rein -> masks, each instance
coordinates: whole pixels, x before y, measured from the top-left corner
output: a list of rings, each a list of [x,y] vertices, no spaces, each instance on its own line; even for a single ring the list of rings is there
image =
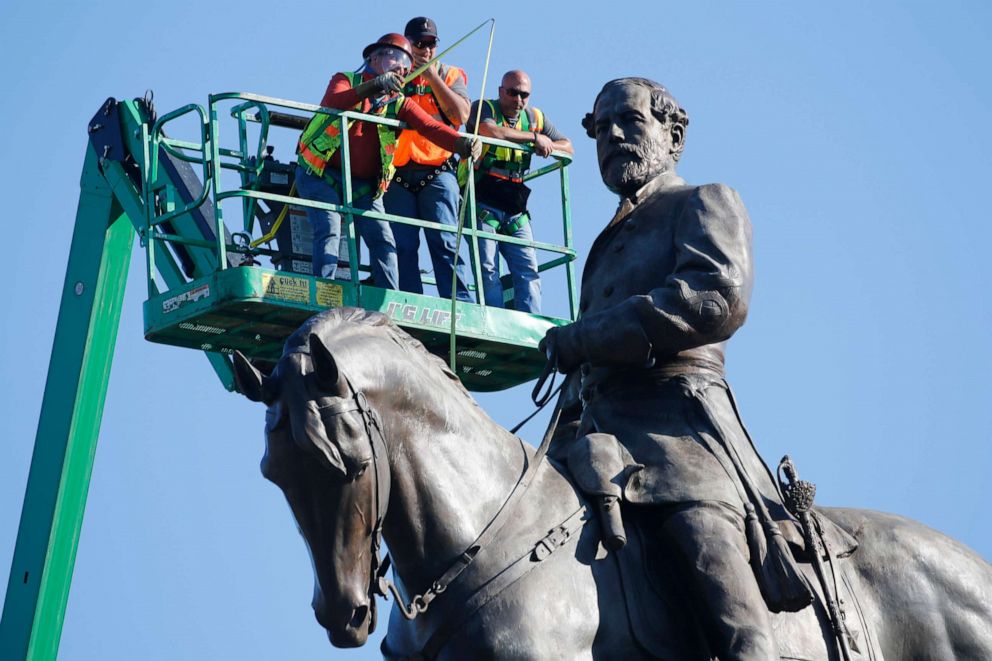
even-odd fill
[[[528,490],[539,467],[547,453],[553,434],[561,415],[561,402],[559,398],[541,444],[501,507],[477,537],[450,567],[422,595],[417,595],[407,604],[393,581],[386,576],[391,564],[389,555],[380,561],[380,552],[385,511],[388,500],[389,472],[384,439],[380,417],[369,404],[363,392],[356,389],[347,375],[342,374],[351,394],[349,400],[324,408],[324,415],[337,415],[356,411],[361,415],[372,452],[375,487],[376,515],[371,541],[372,570],[370,576],[369,595],[386,597],[391,593],[404,617],[410,621],[427,610],[431,602],[446,590],[473,562],[481,550],[491,543],[509,520],[509,515]],[[549,361],[533,390],[532,398],[538,409],[511,430],[516,431],[547,405],[551,398],[560,392],[562,387],[554,388],[554,361]]]
[[[360,414],[372,452],[376,512],[374,528],[371,537],[371,551],[370,556],[372,560],[368,593],[372,598],[370,607],[374,615],[375,595],[387,597],[380,584],[391,563],[387,554],[385,561],[380,560],[380,552],[386,505],[388,505],[389,470],[382,426],[378,415],[368,402],[363,392],[356,389],[347,375],[342,374],[351,394],[350,399],[323,409],[322,416],[338,415],[356,411]]]
[[[395,583],[386,577],[385,573],[391,562],[388,555],[381,565],[374,592],[388,599],[385,591],[392,593],[403,616],[410,621],[426,611],[433,600],[445,591],[473,563],[479,552],[493,541],[508,521],[511,512],[527,491],[548,450],[553,434],[561,415],[561,400],[557,404],[541,443],[534,455],[501,507],[477,537],[449,568],[421,595],[417,595],[406,605]],[[534,392],[538,409],[513,430],[518,428],[542,409],[561,388],[552,391],[553,382],[539,401],[536,394],[553,372],[553,367],[548,367],[538,382]]]

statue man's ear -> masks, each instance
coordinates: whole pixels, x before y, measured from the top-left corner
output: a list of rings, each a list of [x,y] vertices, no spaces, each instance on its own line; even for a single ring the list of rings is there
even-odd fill
[[[316,334],[310,334],[309,339],[309,346],[315,377],[320,388],[331,396],[347,396],[346,385],[333,356]]]
[[[681,124],[677,123],[673,123],[671,127],[672,144],[673,148],[673,153],[680,153],[682,150],[684,145],[685,127]]]

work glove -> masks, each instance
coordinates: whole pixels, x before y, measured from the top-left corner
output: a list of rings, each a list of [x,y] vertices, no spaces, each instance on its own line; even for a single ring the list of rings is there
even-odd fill
[[[539,344],[539,348],[558,371],[563,374],[571,373],[584,362],[578,337],[576,323],[565,326],[550,328]]]
[[[476,136],[459,136],[456,142],[454,151],[464,158],[471,157],[476,160],[481,156],[482,150],[482,144],[480,139]]]
[[[379,75],[373,81],[377,89],[389,93],[399,93],[404,87],[403,77],[395,71],[390,71]]]

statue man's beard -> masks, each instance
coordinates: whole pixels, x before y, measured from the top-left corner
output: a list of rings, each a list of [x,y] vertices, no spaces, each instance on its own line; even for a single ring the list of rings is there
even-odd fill
[[[634,158],[624,159],[622,163],[608,163],[606,170],[602,173],[604,182],[610,190],[619,194],[632,194],[659,175],[669,169],[671,161],[666,159],[662,146],[653,141],[646,144],[624,144],[619,146],[619,151]]]

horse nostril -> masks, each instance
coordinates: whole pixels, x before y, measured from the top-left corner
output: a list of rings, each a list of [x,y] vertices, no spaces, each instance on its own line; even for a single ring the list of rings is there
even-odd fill
[[[348,625],[353,628],[358,628],[365,624],[368,614],[369,608],[366,604],[358,607],[353,611],[353,615]]]

